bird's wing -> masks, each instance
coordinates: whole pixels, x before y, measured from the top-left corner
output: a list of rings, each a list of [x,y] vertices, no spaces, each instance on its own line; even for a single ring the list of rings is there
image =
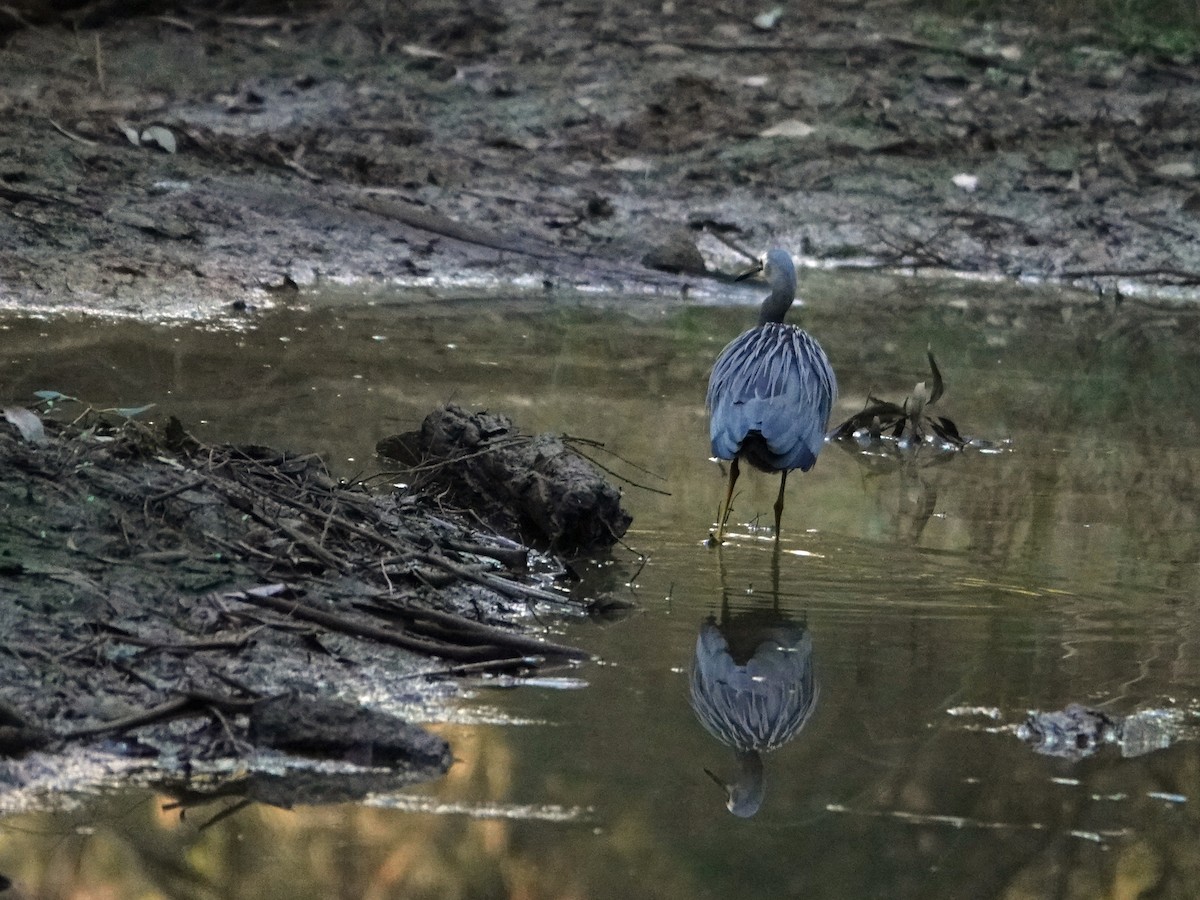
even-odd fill
[[[825,353],[811,336],[795,325],[769,324],[749,330],[729,344],[716,361],[709,383],[707,404],[712,416],[710,431],[714,456],[724,459],[734,458],[748,433],[760,432],[774,457],[774,469],[811,469],[823,444],[825,432],[836,395],[836,379]]]

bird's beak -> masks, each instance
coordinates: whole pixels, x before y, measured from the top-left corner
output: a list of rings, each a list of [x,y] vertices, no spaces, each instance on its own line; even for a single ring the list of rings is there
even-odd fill
[[[759,259],[753,266],[735,277],[734,281],[743,281],[757,274],[763,270],[763,262]]]

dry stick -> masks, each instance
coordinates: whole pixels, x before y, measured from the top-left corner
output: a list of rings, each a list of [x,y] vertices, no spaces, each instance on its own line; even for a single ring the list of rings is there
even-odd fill
[[[204,485],[207,481],[206,477],[202,476],[187,481],[170,489],[154,494],[147,498],[147,503],[156,502],[160,502],[167,499]]]
[[[963,48],[944,46],[902,35],[886,36],[878,41],[862,41],[852,44],[830,45],[796,42],[723,42],[689,38],[674,39],[669,35],[645,37],[609,37],[610,42],[638,47],[666,43],[689,50],[720,53],[786,53],[811,55],[822,54],[848,55],[859,54],[879,54],[887,51],[885,44],[892,44],[907,49],[960,57],[977,66],[1006,68],[1020,71],[1016,66],[1000,58]]]
[[[201,664],[205,666],[211,676],[239,692],[255,698],[260,698],[265,695],[260,691],[244,684],[232,676],[227,674],[216,668],[207,661],[200,660]],[[251,631],[256,631],[261,628],[270,627],[264,624],[256,627]]]
[[[503,564],[511,570],[525,570],[528,566],[528,551],[524,548],[494,547],[475,543],[447,540],[445,546],[452,550],[493,559]]]
[[[75,738],[86,737],[113,731],[124,730],[179,717],[196,705],[196,701],[190,696],[180,696],[144,711],[119,719],[93,726],[69,730],[59,736],[66,738]]]
[[[207,710],[210,715],[216,718],[221,725],[224,732],[231,745],[239,752],[245,754],[253,750],[253,745],[236,737],[228,721],[219,706],[215,705],[207,705]]]
[[[271,564],[277,564],[279,561],[278,557],[247,544],[242,541],[232,542],[209,532],[201,532],[206,540],[223,547],[230,551],[248,556],[257,557]]]
[[[562,441],[573,449],[575,444],[580,444],[601,450],[633,468],[660,481],[668,481],[667,477],[641,465],[609,449],[604,442],[563,433],[561,437]]]
[[[0,6],[0,12],[10,17],[23,27],[32,30],[36,28],[37,26],[21,15],[19,11],[8,5]]]
[[[86,207],[83,202],[73,198],[28,191],[0,185],[0,198],[13,202],[32,202],[44,205],[55,204],[61,204],[79,207]]]
[[[451,573],[462,579],[471,581],[516,599],[533,600],[561,605],[579,606],[571,599],[536,588],[463,567],[439,555],[415,551],[388,537],[356,524],[340,516],[313,506],[300,500],[275,493],[273,499],[314,516],[325,518],[331,523],[391,550],[405,561],[412,560],[422,561]],[[217,483],[215,487],[227,493],[235,493],[230,487]],[[215,477],[213,481],[225,481]]]
[[[50,125],[57,131],[69,139],[80,143],[86,146],[94,147],[98,146],[98,142],[85,138],[71,132],[52,119],[47,119]]]
[[[285,522],[277,519],[273,521],[268,517],[251,510],[250,514],[263,523],[279,529],[291,538],[295,542],[303,547],[313,556],[335,571],[345,571],[343,562],[320,545],[317,541]]]
[[[315,623],[339,632],[430,655],[475,661],[481,657],[481,648],[466,648],[444,643],[423,640],[367,624],[353,621],[339,615],[305,605],[299,602],[257,593],[242,592],[222,595],[226,598],[264,607]],[[549,655],[585,658],[586,654],[574,648],[548,643],[538,642],[539,652]]]
[[[407,553],[407,549],[394,540],[351,522],[343,517],[316,507],[297,499],[289,497],[277,492],[271,492],[272,499],[317,517],[327,518],[327,523],[335,524],[352,533],[381,544],[396,553],[403,555]],[[215,487],[227,494],[235,494],[244,499],[244,486],[219,477],[210,475]],[[259,487],[260,492],[265,493],[265,487]]]
[[[150,18],[163,22],[163,23],[190,33],[193,33],[197,30],[195,25],[183,19],[169,15],[158,15]]]
[[[460,453],[452,457],[440,459],[435,459],[431,462],[423,462],[406,470],[407,473],[422,474],[451,466],[470,459],[483,456],[512,445],[528,444],[532,441],[532,437],[520,434],[496,438],[489,438],[484,445],[475,450]]]
[[[645,490],[665,496],[671,496],[670,492],[637,482],[616,472],[604,465],[594,458],[584,453],[577,447],[572,447],[573,452],[577,454],[605,472],[633,487]]]
[[[520,241],[506,238],[479,228],[461,223],[435,212],[404,202],[364,196],[353,204],[363,210],[398,221],[409,226],[464,242],[502,251],[514,252],[538,258],[551,258],[555,255],[553,249],[533,246],[529,241]]]
[[[660,35],[647,37],[615,36],[606,39],[610,42],[635,47],[648,47],[664,43],[687,50],[720,53],[773,53],[777,52],[800,53],[835,52],[839,54],[847,54],[865,49],[878,50],[876,45],[856,45],[836,47],[808,46],[792,43],[740,42],[736,43]]]
[[[706,227],[705,232],[716,240],[735,252],[745,257],[753,263],[758,262],[758,255],[748,250],[738,242],[719,233],[716,229]]]
[[[423,677],[455,676],[490,671],[510,666],[530,665],[531,659],[527,656],[519,656],[479,662],[454,665],[439,669],[421,671],[399,676],[402,679]]]
[[[276,496],[279,501],[316,516],[329,516],[329,521],[345,529],[377,543],[391,550],[405,560],[422,561],[451,573],[462,579],[471,581],[517,599],[530,599],[562,605],[577,606],[571,599],[536,588],[463,567],[442,556],[413,550],[386,536],[357,525],[340,516],[328,513],[297,499]]]
[[[163,642],[124,633],[109,626],[105,628],[116,642],[156,650],[177,651],[239,650],[245,648],[250,638],[250,634],[234,639],[205,639],[189,641]],[[255,627],[251,632],[259,630]]]
[[[534,600],[566,606],[581,606],[577,602],[565,597],[495,576],[488,573],[474,570],[461,566],[443,557],[423,552],[415,552],[411,555],[418,561],[433,565],[464,579],[504,594],[515,599]]]
[[[1155,268],[1101,269],[1068,269],[1056,274],[1061,278],[1115,277],[1142,278],[1151,278],[1158,277],[1179,279],[1186,284],[1200,283],[1200,272],[1170,267],[1159,267]]]
[[[246,513],[266,526],[279,529],[316,559],[338,572],[345,571],[345,562],[328,551],[312,538],[279,519],[274,519],[255,508],[252,499]],[[216,489],[228,495],[236,495],[240,499],[246,499],[243,490],[235,490],[235,487],[244,490],[244,486],[229,483],[210,475],[209,480]],[[272,498],[282,503],[293,505],[288,499],[276,493],[272,493]],[[309,506],[308,511],[321,512]]]
[[[187,716],[211,714],[215,710],[237,713],[249,712],[257,701],[210,694],[202,691],[190,691],[147,710],[101,724],[67,731],[58,735],[64,738],[86,737],[111,731],[124,730],[171,719]]]
[[[95,64],[99,89],[102,94],[107,94],[107,89],[104,68],[104,63],[99,32],[94,33],[95,59]]]
[[[424,619],[443,626],[457,630],[464,634],[483,639],[488,642],[516,650],[544,654],[548,645],[535,638],[518,634],[454,614],[440,611],[410,607],[395,606],[397,607],[385,607],[386,612],[417,620]],[[589,654],[560,645],[551,645],[570,652],[571,658],[588,658]]]

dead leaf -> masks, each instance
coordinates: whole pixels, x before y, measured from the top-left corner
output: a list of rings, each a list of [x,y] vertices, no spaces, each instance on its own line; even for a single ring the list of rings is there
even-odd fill
[[[762,31],[769,31],[775,28],[779,21],[783,13],[783,8],[778,6],[769,10],[754,17],[752,21],[755,28]]]
[[[22,438],[26,441],[33,444],[45,444],[48,440],[41,420],[34,412],[22,407],[4,407],[3,412],[4,418],[15,427]]]
[[[953,176],[952,181],[959,188],[967,192],[973,192],[978,188],[979,180],[977,176],[966,173],[960,173]]]
[[[782,121],[760,132],[760,137],[769,138],[779,137],[783,138],[800,139],[807,138],[817,130],[813,126],[798,120],[791,119]]]
[[[175,154],[177,149],[176,138],[170,130],[163,126],[155,125],[141,131],[141,144],[155,144],[169,154]]]
[[[116,124],[130,143],[136,146],[140,146],[140,136],[137,129],[124,122],[118,121]]]

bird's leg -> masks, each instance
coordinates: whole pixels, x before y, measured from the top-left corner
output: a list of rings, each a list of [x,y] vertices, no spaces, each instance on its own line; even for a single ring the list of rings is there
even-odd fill
[[[780,528],[781,518],[784,507],[784,493],[786,484],[787,470],[783,470],[781,473],[780,487],[776,501],[774,505],[775,521],[775,541],[778,542],[780,537]]]
[[[724,503],[721,510],[721,514],[718,525],[716,540],[718,544],[722,542],[724,531],[731,509],[732,498],[735,484],[739,476],[739,467],[738,458],[734,457],[731,464],[729,480]]]

